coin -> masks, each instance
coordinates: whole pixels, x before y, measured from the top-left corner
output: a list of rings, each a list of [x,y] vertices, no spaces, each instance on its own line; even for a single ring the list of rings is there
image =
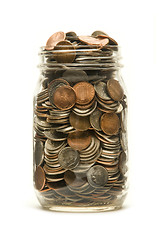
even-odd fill
[[[105,39],[100,39],[89,36],[79,36],[79,40],[87,44],[94,45],[98,45],[102,47],[109,43],[109,41],[106,37]]]
[[[108,180],[108,173],[106,169],[102,166],[98,165],[94,165],[96,166],[91,167],[87,173],[87,177],[88,181],[91,186],[96,188],[101,187],[106,185]]]
[[[123,151],[122,151],[119,158],[119,169],[123,175],[126,173],[127,169],[126,165],[126,161],[127,157],[125,152]]]
[[[108,36],[105,32],[97,30],[98,31],[94,31],[91,36],[94,37],[98,37],[99,35],[103,35]]]
[[[88,77],[85,71],[72,69],[70,69],[66,70],[63,74],[63,78],[67,80],[70,84],[72,84],[83,81],[88,81]]]
[[[58,156],[58,160],[62,168],[69,170],[73,169],[78,165],[80,160],[78,152],[70,147],[66,147],[64,148],[59,152]]]
[[[82,105],[83,105],[87,104],[92,101],[95,95],[95,91],[93,85],[87,82],[80,82],[76,84],[73,87],[74,90],[76,94],[76,103]]]
[[[101,117],[101,128],[105,134],[112,135],[116,135],[118,133],[120,125],[120,121],[118,116],[116,115],[118,114],[112,113],[104,113]]]
[[[70,123],[75,129],[84,131],[85,130],[89,129],[91,125],[90,126],[89,116],[83,117],[79,116],[72,112],[71,111],[69,118]]]
[[[57,32],[55,33],[47,40],[45,49],[47,50],[51,50],[55,48],[54,47],[58,44],[57,43],[64,40],[66,35],[65,34],[64,32]]]
[[[107,86],[105,82],[100,82],[94,85],[94,86],[96,93],[101,99],[106,100],[111,100],[111,99],[107,92]]]
[[[70,147],[76,150],[80,151],[86,148],[90,145],[91,141],[91,136],[88,131],[75,131],[75,132],[68,134],[67,141]]]
[[[69,85],[69,83],[65,80],[61,78],[57,79],[55,79],[50,82],[48,86],[48,90],[49,100],[51,105],[54,106],[54,102],[53,97],[56,90],[59,86]]]
[[[37,190],[42,190],[44,188],[45,184],[45,174],[43,168],[40,166],[39,165],[36,169],[35,174],[34,172],[35,186]]]
[[[34,159],[37,166],[41,165],[43,161],[44,156],[43,147],[43,143],[42,142],[37,140],[35,144],[34,151]]]
[[[44,135],[49,139],[53,141],[62,141],[66,139],[67,137],[67,135],[63,133],[59,132],[56,132],[58,131],[51,129],[53,130],[48,131],[44,131]]]
[[[100,116],[101,118],[102,112],[100,110],[96,109],[90,116],[90,120],[91,126],[95,129],[99,131],[101,131],[100,120]]]
[[[109,79],[107,83],[107,89],[109,94],[113,100],[117,101],[121,101],[123,99],[124,93],[124,92],[121,86],[117,80],[113,79]]]
[[[73,107],[76,101],[76,96],[75,92],[72,87],[65,85],[63,86],[61,86],[56,89],[53,96],[53,101],[57,108],[58,107],[60,109],[65,110],[69,109]]]
[[[72,63],[74,60],[76,56],[76,54],[75,47],[70,43],[72,42],[66,41],[62,41],[58,43],[57,44],[54,48],[55,51],[54,51],[53,55],[55,59],[58,63]]]

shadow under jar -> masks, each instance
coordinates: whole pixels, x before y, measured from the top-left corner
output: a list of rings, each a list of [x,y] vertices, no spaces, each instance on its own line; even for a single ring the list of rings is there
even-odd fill
[[[33,143],[34,159],[33,164],[34,184],[37,197],[42,207],[57,211],[94,212],[112,210],[121,208],[127,193],[127,162],[128,158],[127,135],[127,99],[124,84],[120,72],[121,67],[119,47],[115,41],[106,34],[96,31],[90,36],[78,36],[72,32],[64,34],[63,32],[55,33],[57,37],[55,42],[55,35],[53,35],[53,45],[48,43],[45,47],[41,47],[39,54],[40,58],[40,77],[38,82],[34,99],[34,138]]]

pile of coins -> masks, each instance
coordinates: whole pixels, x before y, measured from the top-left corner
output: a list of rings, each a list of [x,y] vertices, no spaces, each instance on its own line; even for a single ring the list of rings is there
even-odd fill
[[[42,47],[40,54],[42,58],[41,68],[40,90],[35,98],[34,119],[34,180],[35,186],[44,202],[48,204],[83,206],[87,205],[111,204],[126,192],[127,152],[126,120],[127,102],[126,96],[123,89],[122,82],[118,74],[118,70],[121,66],[118,61],[119,51],[117,42],[105,33],[100,31],[96,31],[90,36],[78,36],[73,32],[66,33],[62,32],[54,33],[48,40],[45,47]]]

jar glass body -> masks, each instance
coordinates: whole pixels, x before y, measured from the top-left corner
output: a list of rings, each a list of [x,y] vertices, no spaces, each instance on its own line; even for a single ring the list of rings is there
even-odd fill
[[[40,65],[39,63],[40,75],[34,97],[34,113],[33,142],[33,170],[35,191],[40,204],[45,208],[61,211],[103,211],[117,209],[121,208],[126,196],[128,187],[127,180],[127,164],[128,158],[127,135],[127,96],[124,83],[121,74],[120,53],[118,46],[109,46],[104,51],[96,48],[79,48],[79,53],[76,49],[76,56],[74,61],[70,63],[57,61],[56,57],[58,51],[63,55],[63,50],[54,51],[46,51],[44,46],[40,50]],[[75,52],[70,50],[69,55],[72,56]]]

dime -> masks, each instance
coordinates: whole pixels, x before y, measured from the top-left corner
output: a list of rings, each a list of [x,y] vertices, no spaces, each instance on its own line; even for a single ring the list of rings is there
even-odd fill
[[[55,59],[58,63],[72,63],[74,60],[76,56],[76,54],[75,47],[70,43],[72,42],[66,41],[62,41],[58,43],[54,48],[54,50],[55,50],[53,54]]]
[[[41,190],[44,188],[45,184],[45,173],[42,167],[40,166],[39,165],[36,169],[35,174],[34,172],[35,185],[36,189]]]
[[[101,128],[105,134],[112,135],[116,135],[118,133],[120,125],[120,121],[117,115],[118,114],[112,113],[104,113],[101,117]]]
[[[73,169],[78,165],[80,160],[78,152],[70,147],[66,147],[64,148],[59,152],[58,156],[58,160],[62,168],[69,170]]]
[[[80,151],[86,148],[90,145],[91,141],[91,136],[88,131],[75,131],[75,132],[68,134],[67,141],[70,147],[76,150]]]
[[[45,49],[48,50],[53,50],[55,46],[56,46],[58,42],[63,41],[65,38],[65,33],[63,32],[57,32],[55,33],[47,40]]]
[[[106,100],[111,100],[111,99],[107,92],[107,86],[105,82],[100,82],[94,85],[94,86],[96,93],[101,99]]]
[[[95,91],[93,85],[87,82],[80,82],[76,84],[73,87],[74,90],[76,94],[76,103],[82,105],[83,105],[87,104],[92,101],[95,95]]]
[[[99,131],[101,131],[100,120],[102,113],[100,110],[96,109],[90,116],[90,120],[91,126],[95,129]]]
[[[121,86],[117,80],[113,79],[109,79],[107,83],[107,89],[109,94],[113,100],[117,101],[121,101],[123,99],[124,93],[124,92]]]
[[[35,144],[34,153],[34,159],[37,166],[41,165],[43,161],[44,155],[43,147],[44,149],[43,144],[42,142],[37,140]]]
[[[87,173],[87,179],[89,183],[92,187],[98,188],[106,185],[108,181],[108,173],[106,169],[102,166],[98,165],[94,165],[96,166],[91,167]]]
[[[89,129],[91,125],[90,126],[89,116],[82,117],[75,114],[76,113],[71,112],[69,118],[70,123],[75,129],[84,131],[85,130]]]
[[[53,101],[57,108],[58,107],[60,109],[65,110],[69,109],[73,107],[76,101],[76,96],[75,92],[72,87],[65,85],[63,86],[61,86],[56,89],[53,96]]]

